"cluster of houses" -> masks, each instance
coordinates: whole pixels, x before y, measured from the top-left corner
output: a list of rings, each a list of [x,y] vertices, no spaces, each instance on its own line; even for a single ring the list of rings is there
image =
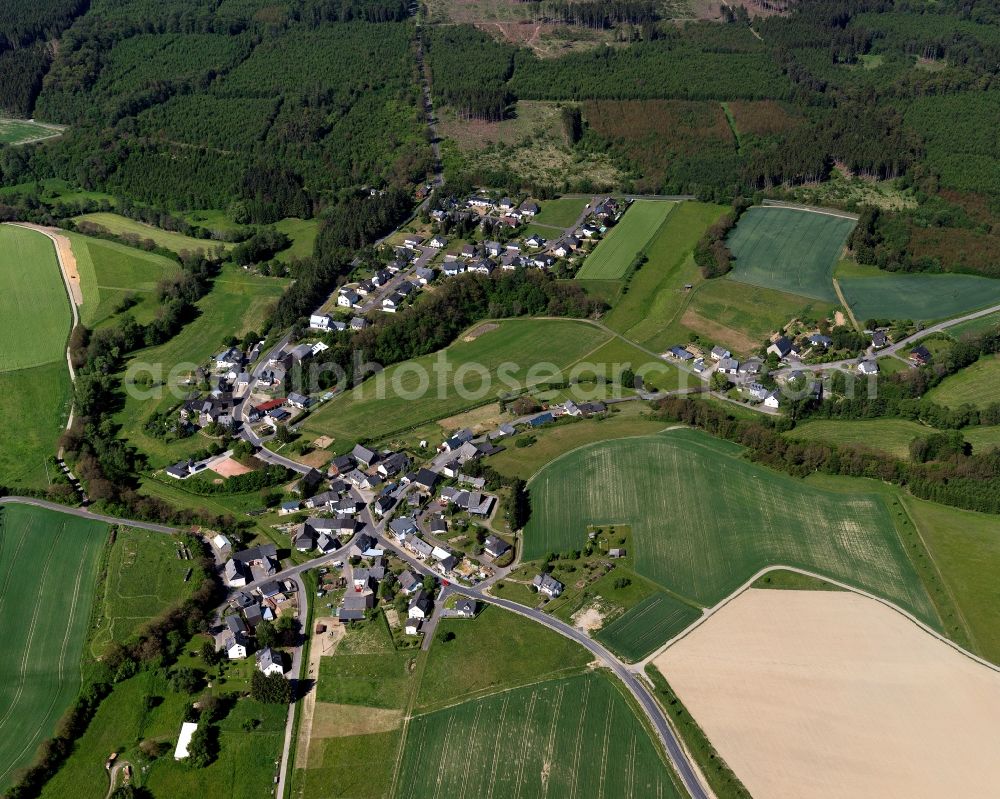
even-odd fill
[[[448,252],[449,238],[442,233],[427,238],[418,234],[407,234],[389,262],[364,279],[341,287],[336,294],[336,308],[357,312],[349,321],[319,309],[310,316],[309,328],[323,332],[351,332],[363,329],[370,323],[361,314],[376,309],[394,314],[413,299],[420,290],[434,281],[439,274],[449,277],[469,272],[488,275],[498,270],[512,271],[521,268],[549,269],[560,259],[582,251],[584,242],[598,240],[619,218],[627,206],[608,196],[594,205],[584,222],[573,231],[552,241],[534,233],[517,240],[501,241],[487,240],[466,244],[456,251]],[[513,230],[532,220],[540,210],[538,204],[529,199],[519,202],[507,197],[496,200],[482,194],[475,194],[463,200],[452,197],[444,198],[430,215],[436,222],[492,219],[499,227]],[[440,256],[440,271],[430,265]],[[396,279],[404,272],[405,279]]]
[[[251,591],[238,591],[231,601],[234,612],[224,618],[225,626],[215,637],[216,648],[231,659],[242,659],[248,656],[252,647],[252,638],[259,624],[264,621],[274,621],[291,597],[288,588],[277,580],[270,580],[262,583]],[[231,573],[230,563],[241,564],[235,568],[247,568],[255,570],[255,574],[266,572],[273,573],[277,571],[276,548],[273,544],[266,544],[236,553],[227,563],[226,570]],[[266,646],[255,653],[257,668],[266,675],[284,673],[281,653]],[[237,576],[235,585],[242,584]]]

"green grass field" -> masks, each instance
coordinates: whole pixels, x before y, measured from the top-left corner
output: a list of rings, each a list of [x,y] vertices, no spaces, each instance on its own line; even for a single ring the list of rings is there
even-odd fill
[[[669,772],[639,719],[612,679],[601,671],[559,680],[552,680],[464,703],[411,719],[407,730],[401,772],[396,782],[396,799],[422,799],[433,796],[513,798],[531,796],[644,798],[680,796]]]
[[[714,605],[763,567],[778,564],[803,568],[855,585],[895,602],[936,627],[941,625],[926,590],[907,554],[882,495],[856,492],[849,495],[823,490],[742,460],[740,448],[696,431],[676,430],[650,436],[604,442],[575,450],[545,467],[530,482],[533,512],[524,534],[523,558],[531,560],[549,551],[565,551],[584,544],[588,524],[631,523],[636,572],[700,605]]]
[[[6,144],[15,145],[20,143],[59,135],[62,131],[62,127],[42,124],[27,120],[0,118],[0,145]]]
[[[75,222],[87,222],[98,225],[115,235],[134,235],[144,239],[151,239],[159,246],[177,253],[184,251],[192,252],[198,250],[209,251],[221,246],[225,250],[233,248],[234,244],[205,239],[198,239],[179,233],[165,230],[110,212],[97,212],[82,215],[74,218]]]
[[[3,224],[0,228],[0,336],[4,344],[0,357],[0,405],[7,428],[0,451],[0,484],[44,490],[49,484],[46,461],[53,456],[68,413],[72,390],[65,358],[65,350],[71,324],[69,302],[51,241],[40,233]]]
[[[544,229],[540,231],[542,235],[551,238],[558,233],[550,228],[559,228],[564,230],[574,225],[582,213],[587,202],[585,198],[561,198],[543,201],[539,205],[541,210],[536,216],[532,218],[531,223],[549,229],[547,234]]]
[[[196,567],[188,582],[183,578],[194,565],[194,561],[177,558],[177,539],[172,536],[135,528],[119,528],[107,559],[107,572],[102,596],[98,597],[98,613],[95,630],[90,635],[90,655],[97,659],[112,641],[123,643],[134,632],[166,608],[174,605],[191,594],[203,578]]]
[[[839,279],[839,283],[846,299],[858,319],[877,318],[928,320],[946,319],[1000,303],[1000,280],[964,274],[887,274],[878,276]]]
[[[93,600],[98,561],[107,533],[107,525],[48,510],[18,505],[0,506],[0,618],[4,619],[3,638],[6,654],[0,669],[0,790],[8,787],[16,770],[29,764],[39,743],[52,734],[57,720],[75,698],[81,683],[81,659]]]
[[[175,692],[161,671],[148,670],[114,686],[114,690],[101,704],[94,719],[80,738],[66,762],[46,786],[42,794],[43,799],[57,799],[72,795],[102,797],[107,793],[108,778],[103,762],[114,751],[134,765],[134,780],[153,795],[181,799],[196,799],[207,796],[242,796],[262,799],[271,795],[275,759],[279,756],[287,711],[284,706],[260,704],[248,698],[239,700],[227,716],[219,722],[219,757],[204,769],[195,769],[173,759],[171,752],[149,763],[135,747],[140,740],[151,740],[166,743],[172,748],[177,738],[186,705],[193,700],[189,695]],[[157,697],[162,701],[150,708],[145,705],[145,697]],[[245,730],[243,724],[252,718],[258,722],[252,731]],[[227,691],[227,684],[221,684],[221,691]]]
[[[130,360],[130,366],[145,364],[157,371],[163,382],[170,378],[177,392],[176,396],[164,385],[159,397],[145,399],[128,394],[124,407],[115,417],[132,444],[148,455],[154,468],[165,466],[207,445],[206,439],[196,436],[174,442],[166,442],[146,434],[144,426],[153,413],[179,403],[185,392],[180,384],[197,366],[203,365],[211,355],[222,349],[223,341],[230,336],[241,337],[249,331],[262,329],[270,311],[287,284],[287,280],[253,276],[236,267],[226,266],[215,280],[212,290],[198,302],[199,315],[170,340],[162,345],[138,351]]]
[[[729,277],[739,282],[801,295],[829,302],[838,301],[832,283],[833,271],[849,235],[855,224],[853,219],[822,213],[775,207],[754,207],[745,212],[727,239],[734,261]]]
[[[0,484],[16,487],[44,489],[55,474],[48,460],[56,454],[58,445],[69,411],[72,394],[72,388],[65,362],[60,360],[32,368],[0,372],[0,404],[5,420],[5,432],[0,450]]]
[[[967,404],[979,407],[983,407],[996,401],[1000,395],[1000,355],[984,356],[975,363],[946,378],[926,395],[927,399],[948,407],[955,408]]]
[[[821,318],[832,314],[833,305],[824,301],[808,299],[803,296],[733,281],[716,279],[707,281],[696,287],[681,320],[682,328],[698,333],[707,340],[724,345],[736,353],[745,354],[763,345],[770,334],[782,329],[791,319],[804,317]]]
[[[416,656],[414,651],[396,650],[384,617],[380,617],[348,630],[333,656],[321,658],[317,700],[323,702],[385,708],[403,708],[407,705],[411,688],[412,667]]]
[[[452,704],[479,696],[513,688],[557,676],[565,676],[581,670],[592,659],[587,651],[572,641],[530,620],[497,608],[487,607],[473,620],[441,620],[438,633],[451,632],[456,636],[450,641],[436,640],[431,647],[416,701],[416,707],[426,710]]]
[[[486,403],[511,389],[512,385],[530,385],[552,378],[549,369],[532,375],[530,370],[539,364],[550,363],[559,369],[565,369],[585,357],[608,340],[608,335],[596,327],[577,321],[561,320],[514,319],[500,322],[499,327],[479,335],[472,341],[460,340],[440,352],[392,366],[382,373],[332,399],[303,423],[302,429],[308,433],[352,440],[363,438],[373,440]],[[498,368],[505,363],[517,364],[506,379],[498,379]],[[489,373],[489,381],[484,381],[482,369]]]
[[[965,428],[962,432],[965,438],[973,447],[975,451],[982,451],[998,447],[1000,447],[1000,425],[996,426],[978,426]]]
[[[648,261],[631,278],[628,289],[617,301],[605,320],[608,327],[649,348],[665,349],[672,344],[669,331],[679,320],[691,296],[685,285],[696,285],[703,280],[693,258],[693,248],[707,227],[724,213],[724,206],[690,202],[678,203],[646,247]]]
[[[878,420],[814,420],[799,425],[785,434],[787,438],[811,441],[819,441],[836,445],[860,445],[887,453],[895,457],[905,460],[909,458],[909,444],[915,437],[932,435],[936,430],[913,421],[898,419],[880,419]]]
[[[3,334],[3,348],[0,352],[0,372],[34,367],[64,359],[67,338],[70,332],[71,314],[67,295],[52,242],[41,233],[3,224],[0,228],[0,328]]]
[[[592,418],[538,430],[532,433],[536,438],[536,442],[527,447],[509,447],[502,452],[490,458],[490,465],[502,474],[520,477],[527,480],[546,464],[563,454],[579,447],[596,441],[652,434],[663,429],[665,423],[651,418],[639,402],[622,404],[620,412],[603,419]]]
[[[913,519],[934,564],[941,574],[958,607],[960,615],[971,636],[972,649],[993,662],[1000,663],[1000,590],[997,586],[995,576],[1000,570],[1000,517],[943,506],[904,495],[902,501]]]
[[[638,254],[649,242],[674,208],[676,203],[648,200],[637,200],[586,259],[577,276],[582,279],[607,279],[616,280],[624,277]]]
[[[128,296],[133,296],[139,301],[127,310],[143,325],[153,320],[159,307],[154,291],[159,281],[179,271],[179,265],[167,258],[113,242],[93,238],[74,233],[67,233],[77,262],[84,302],[80,310],[81,322],[92,328],[110,319]]]
[[[955,325],[947,329],[947,333],[954,338],[959,339],[968,335],[978,335],[985,332],[993,330],[1000,326],[1000,312],[996,312],[984,316]]]
[[[312,257],[319,226],[318,219],[305,220],[296,218],[286,218],[277,222],[274,226],[279,232],[283,232],[292,239],[292,245],[275,256],[277,261],[288,262]]]
[[[626,613],[600,629],[596,636],[599,641],[630,662],[638,661],[687,627],[702,615],[699,610],[663,592],[659,592],[649,597]]]

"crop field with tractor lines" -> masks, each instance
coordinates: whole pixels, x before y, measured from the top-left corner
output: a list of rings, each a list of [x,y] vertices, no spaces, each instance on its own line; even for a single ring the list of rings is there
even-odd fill
[[[807,211],[773,207],[754,207],[745,212],[728,238],[727,243],[734,257],[733,269],[729,276],[739,282],[770,288],[830,302],[837,302],[832,280],[834,268],[855,222],[851,218]]]
[[[632,708],[610,677],[599,671],[564,679],[551,680],[463,703],[425,715],[417,715],[409,723],[395,799],[421,799],[434,796],[449,796],[455,799],[511,799],[535,797],[614,797],[620,799],[663,799],[680,796],[669,771]]]
[[[663,592],[659,592],[647,598],[624,614],[600,629],[596,636],[599,641],[630,662],[635,662],[651,652],[695,621],[701,614],[697,608],[678,600]]]
[[[674,430],[653,435],[603,442],[573,451],[544,467],[529,483],[534,511],[524,533],[524,559],[538,558],[551,551],[567,551],[584,545],[588,525],[619,523],[632,524],[635,572],[702,606],[714,605],[764,567],[781,564],[823,574],[887,598],[937,628],[941,625],[924,585],[908,557],[885,501],[878,494],[854,493],[849,496],[816,488],[741,459],[741,448],[696,431]]]
[[[74,699],[81,684],[81,656],[91,612],[99,554],[104,544],[107,525],[39,508],[12,505],[0,507],[0,614],[5,654],[0,670],[0,790],[9,786],[17,769],[28,764],[42,740],[52,735],[57,720]]]

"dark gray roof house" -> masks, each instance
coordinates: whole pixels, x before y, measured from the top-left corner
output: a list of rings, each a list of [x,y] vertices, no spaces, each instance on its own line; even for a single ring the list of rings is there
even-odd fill
[[[501,539],[494,535],[489,535],[484,542],[484,550],[486,554],[494,558],[499,558],[511,549],[510,545]]]
[[[438,481],[439,477],[438,473],[432,470],[425,468],[420,468],[413,481],[418,488],[429,491],[432,490]]]
[[[351,455],[354,460],[359,464],[368,467],[376,461],[377,457],[376,453],[369,449],[359,444],[353,448]]]

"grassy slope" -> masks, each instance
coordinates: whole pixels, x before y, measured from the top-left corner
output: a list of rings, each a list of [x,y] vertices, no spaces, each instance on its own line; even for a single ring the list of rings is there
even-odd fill
[[[667,218],[647,247],[648,262],[632,276],[627,293],[622,296],[607,316],[606,325],[649,348],[664,349],[669,346],[667,332],[679,319],[690,297],[683,287],[688,284],[697,285],[702,279],[692,256],[693,248],[705,229],[725,211],[724,207],[693,202],[685,202],[680,204]]]
[[[727,241],[734,258],[734,265],[729,277],[740,282],[797,294],[834,303],[836,298],[832,283],[833,270],[854,224],[854,220],[811,212],[783,208],[755,207],[745,212]]]
[[[619,686],[602,671],[524,687],[414,718],[410,723],[396,797],[408,799],[440,795],[491,796],[501,799],[520,796],[635,797],[671,797],[680,795],[641,721],[624,697]]]
[[[42,509],[13,505],[0,508],[0,618],[5,619],[3,639],[6,654],[0,672],[0,789],[9,785],[16,768],[27,765],[41,741],[52,734],[55,723],[75,697],[80,685],[80,662],[92,604],[98,558],[107,530],[106,525]]]
[[[997,401],[1000,382],[1000,355],[985,356],[975,363],[948,377],[926,395],[928,400],[953,408],[966,404],[982,407]]]
[[[148,364],[166,379],[176,367],[174,385],[178,391],[177,397],[164,387],[161,398],[151,400],[128,396],[124,407],[116,416],[130,442],[149,455],[154,466],[163,466],[205,446],[206,439],[193,437],[169,444],[145,434],[143,426],[153,413],[179,403],[184,392],[177,383],[222,348],[222,342],[229,336],[242,336],[251,329],[261,329],[266,319],[269,307],[278,299],[287,282],[281,280],[251,276],[234,267],[226,267],[216,279],[212,291],[198,302],[199,316],[183,328],[174,338],[162,345],[139,351],[132,356],[130,364]]]
[[[111,317],[119,304],[128,294],[134,294],[140,301],[128,310],[140,323],[147,323],[154,318],[159,304],[156,299],[155,290],[159,280],[179,271],[179,266],[167,258],[113,242],[92,238],[68,232],[80,274],[84,303],[80,310],[81,321],[91,329]]]
[[[290,247],[276,255],[276,260],[284,262],[304,259],[312,256],[319,225],[317,220],[306,220],[295,218],[288,218],[278,221],[274,226],[277,230],[286,234],[293,240]]]
[[[38,367],[0,373],[0,401],[6,428],[0,448],[0,484],[40,489],[48,487],[51,467],[46,465],[49,458],[55,455],[60,437],[68,414],[72,391],[69,375],[64,362],[60,360]]]
[[[695,290],[687,312],[682,318],[682,323],[708,340],[723,344],[734,352],[743,354],[763,344],[770,334],[781,329],[792,318],[807,316],[824,317],[832,314],[833,306],[826,302],[771,289],[743,284],[727,279],[715,279],[704,283]]]
[[[115,750],[137,765],[138,754],[133,747],[138,740],[150,739],[166,743],[172,748],[181,725],[184,709],[193,697],[174,692],[161,672],[147,671],[116,685],[111,695],[104,700],[96,715],[63,767],[48,784],[42,794],[43,799],[56,799],[67,796],[104,796],[107,790],[107,774],[103,766],[108,755]],[[153,795],[182,799],[210,796],[266,796],[271,784],[273,764],[281,745],[286,713],[282,706],[261,704],[243,698],[220,724],[220,754],[217,760],[204,769],[194,769],[173,760],[171,752],[153,762],[149,772],[137,772],[139,783],[149,789]],[[252,717],[260,722],[251,733],[243,730],[243,722]],[[160,697],[163,701],[149,710],[143,701],[146,696]]]
[[[0,229],[0,339],[4,343],[0,355],[0,404],[7,429],[0,447],[0,484],[40,489],[47,487],[46,460],[54,454],[69,408],[71,385],[64,359],[65,345],[71,322],[70,308],[52,244],[45,236],[29,230],[3,225]]]
[[[545,468],[532,482],[533,514],[525,533],[524,557],[531,558],[550,550],[562,551],[581,544],[587,523],[631,523],[635,542],[637,572],[680,594],[707,606],[720,600],[762,567],[779,563],[824,573],[890,598],[936,626],[939,622],[923,584],[908,559],[888,510],[879,495],[856,494],[848,499],[740,460],[738,448],[694,431],[679,430],[644,438],[608,442],[578,450]]]
[[[806,422],[787,432],[786,438],[819,441],[837,445],[861,445],[884,452],[902,459],[909,459],[909,444],[914,438],[935,433],[934,429],[913,421],[898,419],[882,419],[878,420],[818,420]]]
[[[0,228],[0,330],[4,344],[0,352],[0,372],[42,365],[63,359],[71,321],[69,303],[52,242],[40,233],[3,224]]]
[[[192,593],[198,583],[197,577],[185,582],[185,576],[192,565],[192,561],[177,558],[176,539],[162,534],[135,528],[124,528],[117,531],[115,542],[109,553],[103,596],[99,597],[100,616],[97,629],[92,632],[90,640],[91,655],[97,659],[110,641],[123,642],[136,630],[167,607],[174,605]]]
[[[651,239],[677,204],[648,200],[637,200],[626,212],[620,221],[610,231],[586,260],[578,275],[581,279],[620,279],[625,275],[637,255]]]
[[[233,248],[234,244],[204,239],[198,239],[175,232],[167,231],[111,212],[97,212],[82,215],[74,218],[75,222],[88,222],[99,225],[115,235],[129,234],[153,240],[157,245],[176,252],[201,250],[209,251],[221,246],[225,250]]]
[[[479,364],[495,376],[497,368],[505,362],[517,363],[518,369],[510,373],[515,382],[523,384],[530,378],[529,369],[539,363],[551,363],[563,369],[583,358],[607,340],[607,333],[579,321],[514,319],[501,322],[499,328],[480,335],[473,342],[459,341],[438,353],[392,366],[382,374],[331,400],[305,422],[302,428],[309,433],[332,435],[337,438],[355,439],[362,437],[374,439],[485,403],[511,389],[492,378],[492,385],[485,392],[479,370],[465,374],[462,381],[463,397],[455,380],[456,370],[464,364]],[[441,388],[434,366],[443,357],[450,368]],[[530,382],[536,382],[551,375],[546,369],[546,374],[537,376]],[[427,375],[426,389],[421,391],[422,375]]]
[[[509,447],[503,452],[490,458],[489,464],[502,474],[516,476],[527,479],[546,464],[564,453],[595,441],[655,433],[664,428],[663,423],[648,417],[640,403],[627,403],[621,407],[621,412],[604,419],[589,419],[560,425],[536,432],[536,442],[528,447]]]
[[[995,663],[1000,663],[1000,589],[995,578],[1000,569],[1000,518],[943,506],[903,495],[903,501],[957,605],[965,625],[971,633],[973,649]]]

